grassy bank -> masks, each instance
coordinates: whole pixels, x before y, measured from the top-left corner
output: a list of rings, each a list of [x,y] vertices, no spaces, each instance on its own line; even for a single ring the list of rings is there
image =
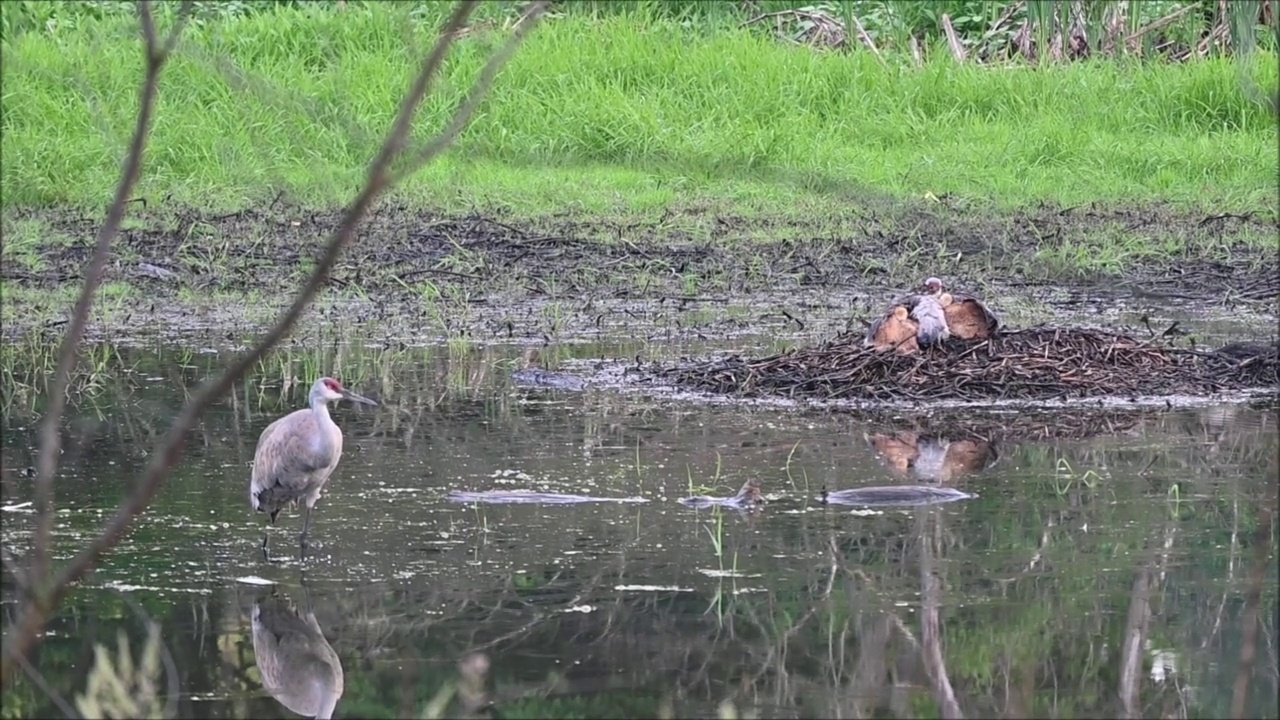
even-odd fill
[[[868,196],[924,197],[949,195],[993,205],[1172,202],[1192,207],[1273,212],[1277,189],[1276,120],[1241,92],[1242,73],[1268,89],[1278,82],[1275,53],[1177,64],[1084,62],[1033,68],[960,66],[939,50],[919,69],[905,56],[823,52],[729,25],[696,25],[641,15],[596,17],[573,13],[545,21],[504,72],[479,115],[448,156],[408,182],[401,195],[413,201],[456,209],[480,205],[528,215],[569,209],[593,213],[642,212],[674,205],[723,204],[743,213],[805,213]],[[304,6],[204,22],[189,29],[181,54],[164,75],[151,149],[139,194],[207,207],[237,208],[270,201],[280,190],[311,206],[340,206],[356,188],[436,23],[389,4],[353,7],[343,14]],[[54,31],[20,33],[4,39],[3,153],[0,157],[6,210],[34,206],[102,207],[109,199],[133,122],[142,59],[132,18],[114,15]],[[439,97],[424,108],[421,137],[440,126],[503,33],[479,31],[458,43]]]

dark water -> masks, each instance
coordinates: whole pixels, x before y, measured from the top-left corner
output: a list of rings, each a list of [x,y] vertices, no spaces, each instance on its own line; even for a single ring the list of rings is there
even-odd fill
[[[283,351],[205,417],[172,479],[115,553],[65,603],[34,661],[50,693],[24,677],[4,694],[5,717],[56,716],[55,694],[71,705],[87,686],[98,643],[115,655],[120,631],[139,658],[151,617],[174,666],[155,680],[160,701],[176,686],[173,710],[180,717],[294,717],[319,713],[336,697],[337,717],[416,717],[459,677],[459,662],[481,652],[488,661],[488,695],[502,717],[932,717],[958,712],[970,717],[1228,717],[1239,681],[1248,717],[1277,717],[1275,536],[1259,532],[1259,511],[1276,503],[1277,428],[1274,407],[1219,405],[1172,411],[934,416],[904,411],[879,417],[683,403],[610,392],[563,393],[515,388],[508,379],[516,349],[360,350],[337,346],[313,354]],[[114,508],[188,392],[224,360],[199,351],[119,351],[77,385],[58,481],[58,557],[70,557]],[[377,409],[340,405],[333,415],[346,434],[346,453],[316,512],[309,559],[295,557],[300,515],[284,515],[271,541],[283,559],[266,564],[258,552],[265,518],[247,510],[247,482],[257,436],[270,420],[301,405],[318,366],[382,402]],[[40,412],[30,364],[12,368],[4,388],[3,541],[20,554],[27,550],[36,423]],[[938,505],[866,508],[816,504],[819,490],[937,482],[978,496]],[[448,492],[504,489],[646,498],[643,504],[465,506],[446,502]],[[759,479],[771,502],[757,513],[695,511],[675,502],[690,494],[731,495],[747,479]],[[632,355],[630,348],[562,347],[550,360]],[[1257,638],[1243,635],[1247,591],[1262,582]],[[16,615],[12,579],[5,574],[6,623]],[[1240,674],[1242,650],[1256,640],[1253,665]]]

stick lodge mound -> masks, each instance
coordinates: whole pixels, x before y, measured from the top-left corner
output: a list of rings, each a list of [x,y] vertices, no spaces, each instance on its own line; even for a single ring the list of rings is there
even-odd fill
[[[816,346],[798,348],[760,359],[729,358],[651,369],[657,377],[686,389],[747,397],[775,396],[799,399],[900,401],[979,400],[1057,400],[1108,396],[1203,395],[1227,391],[1280,387],[1280,342],[1264,345],[1234,344],[1212,351],[1181,349],[1104,330],[1042,327],[1002,331],[987,340],[952,340],[907,356],[864,347],[861,334],[841,334]]]

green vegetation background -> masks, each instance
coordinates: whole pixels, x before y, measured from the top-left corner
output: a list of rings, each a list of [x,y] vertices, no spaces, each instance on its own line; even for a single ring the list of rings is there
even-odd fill
[[[445,208],[483,207],[528,215],[555,211],[638,212],[675,206],[725,205],[745,214],[802,212],[867,195],[919,198],[951,195],[995,205],[1163,202],[1236,211],[1274,211],[1278,176],[1276,120],[1270,109],[1246,96],[1245,81],[1270,90],[1278,81],[1274,42],[1245,58],[1215,57],[1184,63],[1116,59],[1044,64],[960,65],[935,41],[920,68],[907,52],[830,51],[784,41],[711,3],[696,16],[663,11],[666,3],[619,3],[626,11],[590,2],[569,4],[537,29],[501,76],[477,117],[448,155],[406,183],[403,200]],[[310,206],[340,207],[356,188],[439,21],[440,3],[351,3],[340,13],[330,3],[282,4],[269,10],[204,12],[184,37],[181,52],[162,77],[159,107],[139,195],[231,209],[268,202],[281,191]],[[134,122],[142,60],[133,11],[116,3],[89,3],[73,14],[50,3],[4,3],[3,208],[40,206],[100,208],[108,202]],[[424,107],[415,134],[427,138],[457,105],[487,53],[505,38],[514,3],[490,3],[449,60],[439,93]]]

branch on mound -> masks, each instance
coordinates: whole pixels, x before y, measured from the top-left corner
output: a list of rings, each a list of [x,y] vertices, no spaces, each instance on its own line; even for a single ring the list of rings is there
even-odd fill
[[[742,22],[738,27],[745,27],[767,21],[772,21],[775,36],[795,43],[837,49],[845,48],[847,44],[847,29],[843,23],[824,9],[819,7],[794,9],[765,13]],[[879,58],[879,53],[859,22],[859,29],[863,42],[867,44]]]

